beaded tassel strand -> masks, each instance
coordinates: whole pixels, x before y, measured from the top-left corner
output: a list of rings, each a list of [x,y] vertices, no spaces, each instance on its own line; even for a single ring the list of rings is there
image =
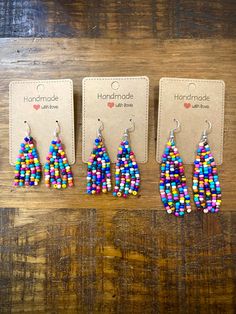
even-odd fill
[[[140,174],[137,162],[136,161],[134,153],[131,149],[128,139],[128,132],[133,131],[134,129],[134,122],[133,127],[129,129],[126,129],[122,140],[118,149],[115,173],[115,186],[113,191],[113,195],[119,197],[123,196],[125,199],[130,194],[137,196],[140,185]]]
[[[183,162],[181,158],[175,143],[174,138],[174,131],[179,128],[180,125],[178,120],[174,119],[177,123],[177,127],[170,132],[170,137],[163,154],[161,164],[160,187],[160,191],[161,199],[166,210],[170,214],[172,213],[176,216],[184,216],[185,212],[190,213],[191,211],[190,198],[187,187],[186,182],[186,178],[184,172]]]
[[[101,192],[106,193],[111,191],[111,178],[110,159],[105,146],[103,140],[101,131],[103,130],[103,122],[99,119],[97,120],[101,122],[101,125],[98,130],[98,135],[95,140],[93,149],[91,154],[87,163],[87,194],[100,194]]]
[[[52,140],[49,148],[49,152],[46,158],[46,162],[44,168],[45,180],[45,184],[48,188],[52,187],[56,189],[66,188],[67,186],[71,187],[74,185],[72,172],[64,150],[60,139],[58,135],[59,131],[59,124],[56,120],[58,130],[54,132],[55,139]]]
[[[16,160],[15,165],[15,171],[14,186],[37,186],[41,179],[42,172],[37,150],[34,144],[34,140],[30,135],[30,128],[26,120],[25,123],[28,127],[27,133],[23,143],[21,143],[19,153]]]
[[[216,164],[208,143],[207,132],[208,131],[204,130],[202,137],[197,150],[197,154],[194,162],[193,183],[194,202],[195,202],[197,209],[202,211],[205,213],[212,212],[210,213],[218,212],[220,208],[221,202],[221,191],[217,169]],[[211,124],[207,119],[206,121],[209,125],[209,131],[211,128]]]

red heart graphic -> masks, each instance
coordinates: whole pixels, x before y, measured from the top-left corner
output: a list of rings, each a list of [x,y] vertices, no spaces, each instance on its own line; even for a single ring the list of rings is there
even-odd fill
[[[187,109],[191,107],[191,104],[189,103],[184,103],[184,107]]]
[[[108,102],[107,105],[109,108],[113,108],[115,104],[113,103],[115,102]]]
[[[34,103],[33,108],[36,110],[40,109],[40,105],[39,104],[35,104]]]

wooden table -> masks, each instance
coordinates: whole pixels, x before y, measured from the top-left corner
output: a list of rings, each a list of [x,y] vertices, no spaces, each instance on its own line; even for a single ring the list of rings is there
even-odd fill
[[[226,0],[204,1],[167,1],[163,0],[133,1],[85,1],[34,1],[0,0],[0,96],[0,303],[0,313],[175,313],[234,313],[236,284],[235,277],[236,170],[235,165],[236,107],[236,88],[235,1]],[[158,191],[159,166],[155,161],[155,141],[158,99],[158,81],[164,76],[216,79],[223,79],[226,84],[224,147],[224,162],[219,171],[223,192],[223,203],[221,213],[213,215],[204,215],[194,210],[192,214],[180,219],[167,215],[162,207]],[[149,162],[141,166],[142,186],[139,198],[117,199],[109,195],[90,197],[85,194],[86,182],[86,167],[81,160],[81,81],[84,76],[111,76],[116,75],[147,75],[150,79]],[[76,187],[63,191],[47,190],[43,184],[37,189],[16,189],[12,187],[13,169],[8,163],[8,85],[11,80],[69,78],[74,81],[76,117],[76,163],[73,167]],[[186,166],[187,181],[191,183],[192,166]]]

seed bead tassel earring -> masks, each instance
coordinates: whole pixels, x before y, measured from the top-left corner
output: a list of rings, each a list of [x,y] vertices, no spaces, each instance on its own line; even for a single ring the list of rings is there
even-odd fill
[[[106,193],[111,190],[111,178],[110,159],[103,141],[102,135],[101,131],[102,131],[104,127],[102,121],[99,119],[97,120],[101,122],[101,125],[98,130],[98,135],[95,140],[92,152],[87,163],[87,194],[100,194],[101,192]]]
[[[65,152],[58,134],[60,129],[58,121],[56,121],[57,125],[57,130],[55,130],[54,135],[55,138],[51,141],[51,144],[49,148],[49,152],[46,158],[46,162],[44,168],[45,180],[45,184],[48,188],[52,187],[56,189],[66,188],[67,186],[71,187],[74,185],[73,180],[73,175]]]
[[[190,198],[187,187],[186,182],[186,178],[184,172],[183,162],[181,158],[175,143],[174,137],[174,133],[180,126],[180,122],[176,119],[173,120],[177,122],[177,127],[170,132],[170,136],[169,140],[166,145],[166,147],[162,156],[161,166],[160,185],[160,191],[161,199],[166,210],[168,214],[172,213],[176,216],[184,216],[185,212],[190,213],[191,211]]]
[[[130,194],[137,195],[140,185],[140,174],[137,162],[136,161],[134,153],[131,149],[128,139],[129,138],[128,133],[134,130],[135,127],[133,122],[133,126],[130,128],[125,130],[123,137],[123,139],[120,144],[118,151],[115,172],[115,186],[113,191],[113,195],[119,197],[123,196],[125,199]]]
[[[201,140],[198,147],[196,157],[194,162],[193,181],[193,185],[194,201],[198,210],[202,211],[205,213],[212,212],[210,213],[218,212],[220,208],[221,202],[221,191],[217,169],[215,161],[210,149],[208,142],[208,136],[207,136],[211,129],[211,125],[210,121],[206,120],[209,126],[209,130],[204,130]]]
[[[37,186],[41,180],[42,172],[41,165],[39,161],[39,158],[37,150],[35,146],[33,138],[30,134],[30,129],[29,125],[26,120],[24,123],[27,125],[27,129],[26,136],[23,143],[21,143],[19,153],[16,160],[15,165],[15,171],[14,186]]]

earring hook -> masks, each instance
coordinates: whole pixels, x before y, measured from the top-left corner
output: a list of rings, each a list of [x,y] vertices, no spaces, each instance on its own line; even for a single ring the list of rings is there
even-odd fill
[[[31,131],[31,129],[29,123],[26,121],[24,121],[24,123],[26,126],[27,127],[25,133],[27,137],[30,137]]]
[[[129,136],[129,133],[134,131],[135,129],[135,123],[132,119],[131,117],[129,120],[132,124],[131,127],[125,129],[123,136],[124,140],[127,140]]]
[[[104,123],[103,122],[99,117],[98,120],[100,123],[100,125],[97,132],[99,138],[103,137],[102,136],[102,132],[104,129]]]
[[[54,121],[56,122],[56,126],[54,131],[54,135],[57,139],[58,138],[60,131],[60,126],[58,120]]]
[[[202,138],[205,142],[207,139],[208,135],[211,131],[212,129],[212,125],[210,121],[206,119],[205,122],[206,123],[208,124],[208,128],[203,131],[202,136]]]
[[[171,128],[170,135],[170,139],[173,140],[174,138],[174,134],[180,127],[180,123],[178,119],[174,118],[173,121],[176,122],[176,127],[172,129]]]

